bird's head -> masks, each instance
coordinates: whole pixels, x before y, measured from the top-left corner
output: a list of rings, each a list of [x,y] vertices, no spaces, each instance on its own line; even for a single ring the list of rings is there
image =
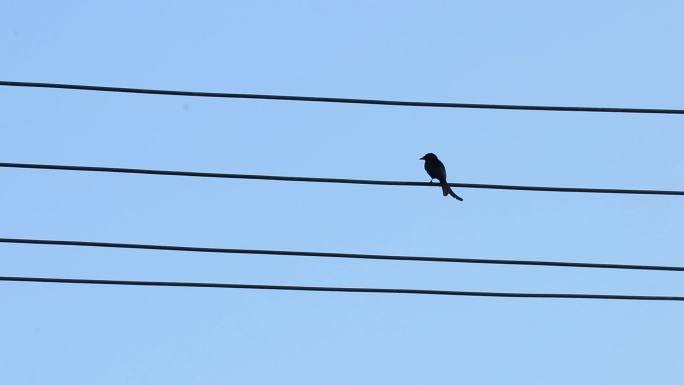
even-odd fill
[[[424,160],[433,160],[437,159],[437,156],[433,153],[428,153],[419,159]]]

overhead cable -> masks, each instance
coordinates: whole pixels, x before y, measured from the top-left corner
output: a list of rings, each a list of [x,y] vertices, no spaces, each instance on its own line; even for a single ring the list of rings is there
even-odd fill
[[[44,88],[127,93],[182,96],[203,97],[249,99],[334,103],[378,105],[424,107],[445,108],[491,109],[508,110],[562,111],[571,112],[597,112],[620,113],[669,114],[684,114],[684,109],[600,107],[572,106],[522,105],[498,104],[466,103],[436,102],[388,100],[307,96],[301,96],[243,93],[207,92],[168,90],[118,87],[34,82],[0,81],[0,86]]]
[[[147,286],[168,287],[184,287],[207,288],[274,290],[287,291],[332,292],[374,293],[456,296],[527,298],[567,299],[597,299],[620,300],[659,301],[684,301],[684,297],[680,296],[615,295],[601,294],[542,293],[492,292],[409,289],[350,287],[331,287],[309,286],[279,285],[247,284],[195,282],[146,281],[132,280],[77,279],[69,278],[24,277],[9,276],[0,276],[0,281],[13,282],[55,283],[101,285]]]
[[[414,256],[370,254],[279,250],[203,247],[167,245],[123,243],[55,240],[14,238],[0,238],[0,243],[73,246],[86,247],[132,249],[172,251],[231,254],[245,254],[268,255],[355,259],[405,261],[486,264],[560,267],[617,269],[638,270],[669,271],[684,271],[684,267],[679,266],[645,265],[602,263],[572,262],[532,260],[495,259]]]
[[[207,172],[180,171],[110,167],[80,166],[48,164],[16,163],[0,162],[0,167],[5,168],[35,169],[52,170],[136,174],[176,176],[215,178],[280,181],[326,183],[395,186],[407,186],[440,187],[437,183],[406,181],[374,180],[360,179],[328,178],[312,177],[263,175]],[[567,187],[534,186],[470,183],[449,183],[450,186],[460,188],[507,190],[556,192],[593,193],[651,195],[661,195],[684,196],[684,191],[674,190],[603,188]]]

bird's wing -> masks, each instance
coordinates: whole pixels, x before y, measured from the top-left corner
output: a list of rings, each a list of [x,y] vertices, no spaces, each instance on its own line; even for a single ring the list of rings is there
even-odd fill
[[[446,180],[447,176],[446,170],[444,165],[440,162],[439,166],[439,170],[444,180]]]

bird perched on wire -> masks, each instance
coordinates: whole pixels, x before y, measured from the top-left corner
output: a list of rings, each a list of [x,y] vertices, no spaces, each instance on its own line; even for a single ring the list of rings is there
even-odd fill
[[[447,177],[446,170],[444,165],[438,158],[434,153],[428,153],[420,159],[425,161],[424,167],[427,172],[431,178],[430,183],[436,178],[440,183],[442,188],[442,192],[444,196],[449,195],[458,200],[463,202],[463,199],[453,192],[447,181]]]

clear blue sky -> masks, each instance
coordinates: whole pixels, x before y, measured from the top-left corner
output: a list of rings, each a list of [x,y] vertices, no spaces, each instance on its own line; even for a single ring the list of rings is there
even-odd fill
[[[0,1],[0,77],[4,80],[74,83],[171,89],[463,102],[683,108],[682,2],[674,1],[418,1],[192,1]],[[118,384],[455,384],[681,384],[684,308],[681,303],[477,298],[0,283],[0,382],[13,385]],[[684,118],[677,116],[437,109],[193,98],[0,88],[0,161],[291,175],[428,181],[418,157],[433,151],[446,163],[452,182],[529,184],[596,187],[684,189]],[[0,236],[11,237],[488,258],[511,258],[682,265],[684,202],[680,197],[634,196],[459,190],[466,202],[443,198],[436,189],[203,179],[0,169]],[[681,275],[673,273],[434,264],[1,245],[1,275],[448,289],[462,290],[684,295]]]

